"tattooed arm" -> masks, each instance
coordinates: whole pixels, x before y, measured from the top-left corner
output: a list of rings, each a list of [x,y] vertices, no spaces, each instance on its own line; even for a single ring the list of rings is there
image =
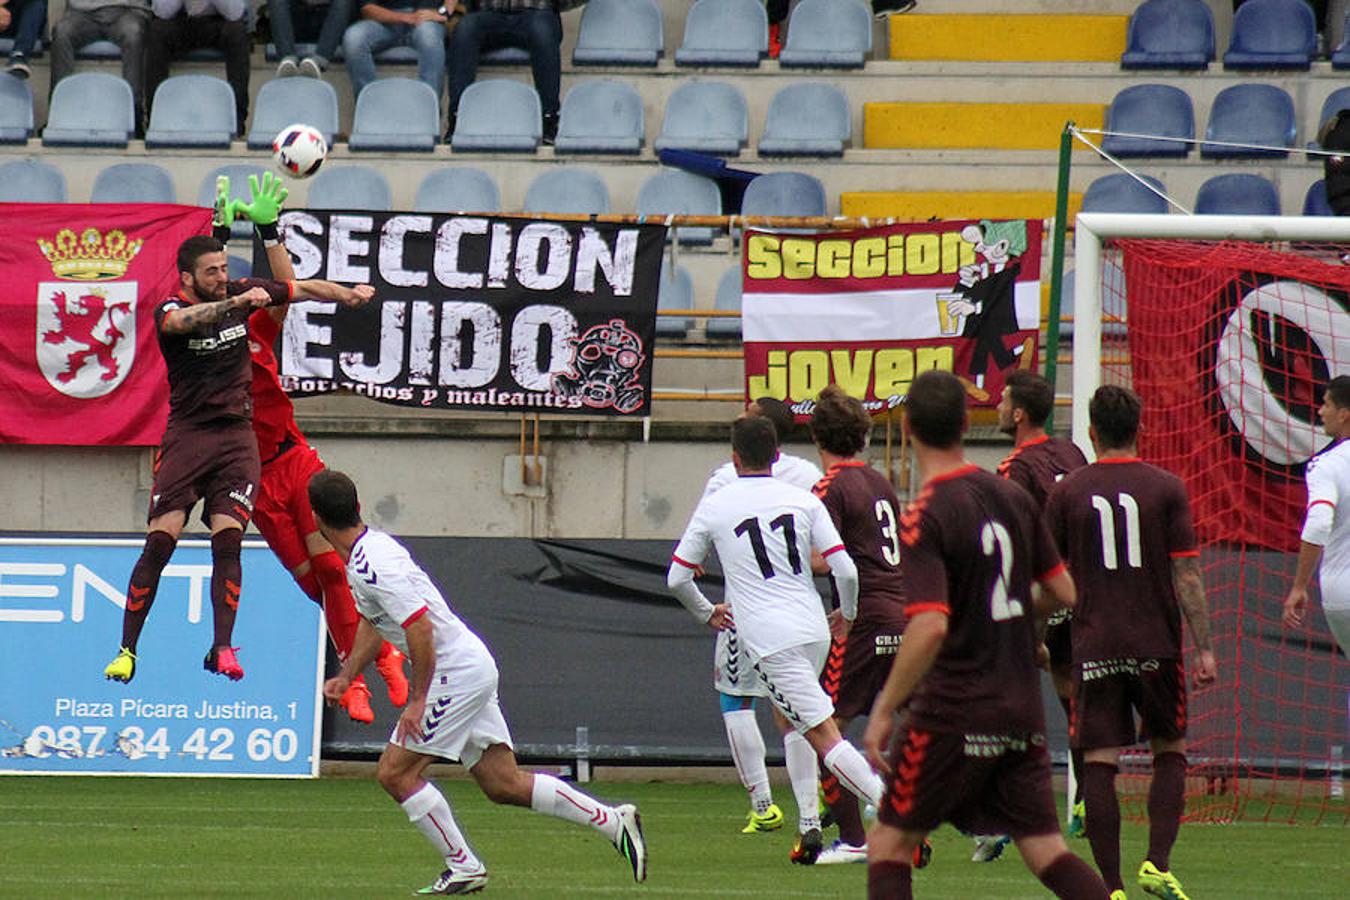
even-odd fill
[[[1212,648],[1207,605],[1202,575],[1200,571],[1197,556],[1175,557],[1172,562],[1173,580],[1181,607],[1191,631],[1193,640],[1199,653],[1199,662],[1195,672],[1195,680],[1198,686],[1213,682],[1218,672]]]
[[[160,330],[167,334],[185,334],[190,333],[202,327],[219,323],[231,310],[266,306],[270,299],[265,289],[255,287],[234,297],[219,301],[195,304],[191,306],[172,310],[165,314],[160,325]]]

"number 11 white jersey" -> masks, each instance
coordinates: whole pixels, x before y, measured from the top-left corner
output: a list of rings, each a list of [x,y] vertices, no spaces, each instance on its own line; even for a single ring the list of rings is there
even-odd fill
[[[755,660],[785,648],[831,639],[822,604],[810,571],[812,547],[823,554],[843,551],[843,543],[822,502],[811,493],[768,476],[744,476],[700,501],[673,556],[677,563],[693,568],[702,563],[711,548],[716,548],[726,580],[726,600],[730,604],[738,633],[750,656]]]

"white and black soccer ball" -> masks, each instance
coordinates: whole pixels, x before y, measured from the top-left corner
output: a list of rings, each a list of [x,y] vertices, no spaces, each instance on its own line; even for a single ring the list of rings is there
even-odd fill
[[[285,127],[276,136],[273,143],[274,160],[278,168],[294,178],[306,178],[316,173],[326,158],[328,147],[323,135],[316,129],[309,125],[297,123]]]

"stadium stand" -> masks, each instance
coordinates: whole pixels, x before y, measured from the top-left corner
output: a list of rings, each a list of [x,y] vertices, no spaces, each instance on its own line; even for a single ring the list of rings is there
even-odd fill
[[[339,130],[339,105],[337,93],[329,82],[311,78],[275,78],[261,85],[256,98],[251,126],[247,138],[247,147],[252,150],[270,149],[275,136],[287,125],[301,122],[317,129],[332,147]]]
[[[62,203],[67,201],[67,183],[64,174],[56,167],[43,161],[28,159],[18,159],[0,164],[0,202]]]
[[[1203,0],[1148,0],[1139,6],[1130,19],[1126,50],[1121,57],[1122,69],[1205,69],[1216,57],[1216,47],[1213,14]]]
[[[414,203],[414,210],[418,212],[438,212],[455,211],[492,213],[501,211],[500,193],[496,183],[490,175],[479,169],[466,166],[439,168],[426,175],[419,185]]]
[[[1081,210],[1085,212],[1136,213],[1168,213],[1168,204],[1164,199],[1141,185],[1129,174],[1119,173],[1101,177],[1092,182],[1083,196]],[[1144,180],[1160,191],[1165,191],[1164,184],[1150,176],[1143,176]]]
[[[28,82],[4,73],[0,73],[0,144],[25,143],[34,132],[34,109],[32,92]]]
[[[437,144],[441,133],[439,99],[435,91],[421,80],[405,78],[383,78],[370,83],[356,100],[353,128],[347,146],[353,151],[432,151]]]
[[[635,154],[641,152],[645,139],[645,120],[641,97],[630,84],[609,79],[596,79],[581,82],[566,93],[561,104],[560,121],[555,146],[557,153],[602,153]]]
[[[1330,206],[1328,198],[1324,179],[1318,179],[1309,187],[1305,197],[1302,209],[1302,216],[1332,216],[1336,214]]]
[[[176,190],[169,172],[159,165],[152,163],[121,163],[108,166],[99,171],[90,194],[90,203],[177,203]]]
[[[1288,150],[1224,146],[1212,143],[1217,141],[1261,145],[1271,148],[1292,147],[1295,141],[1297,126],[1293,101],[1288,92],[1275,85],[1242,83],[1224,89],[1214,99],[1205,133],[1205,142],[1201,146],[1201,155],[1208,158],[1235,158],[1288,157]]]
[[[757,67],[768,48],[768,23],[764,7],[760,0],[697,0],[686,17],[683,42],[674,55],[677,66],[730,66]]]
[[[661,9],[655,0],[589,0],[583,11],[572,60],[577,65],[655,66],[664,54],[664,23]]]
[[[237,279],[251,277],[252,273],[252,264],[249,259],[233,254],[227,255],[228,272],[230,279]]]
[[[227,149],[239,128],[233,91],[225,80],[210,75],[188,74],[170,77],[160,84],[154,95],[145,141],[147,148],[183,147]]]
[[[483,79],[470,84],[461,97],[450,142],[454,151],[485,151],[534,152],[541,140],[541,110],[538,94],[531,85],[504,79]]]
[[[684,149],[719,155],[737,156],[748,141],[748,105],[744,94],[734,85],[726,82],[694,79],[681,84],[672,94],[666,104],[661,131],[655,142],[655,149]]]
[[[637,195],[635,213],[644,216],[663,216],[675,214],[708,215],[721,215],[723,211],[721,193],[714,180],[682,170],[664,170],[651,175],[642,185]],[[681,244],[698,245],[712,244],[716,232],[710,227],[682,226],[674,230]]]
[[[851,116],[846,95],[834,85],[808,81],[789,84],[780,89],[769,102],[764,128],[757,149],[761,156],[841,156],[851,137]]]
[[[872,17],[870,8],[860,0],[801,0],[793,10],[788,22],[787,38],[778,57],[781,66],[788,68],[862,68],[872,48]]]
[[[742,213],[747,216],[826,216],[828,207],[823,184],[819,179],[807,173],[795,172],[773,172],[764,174],[755,179],[747,186],[742,203]]]
[[[1312,9],[1305,0],[1247,0],[1235,12],[1232,41],[1222,60],[1225,69],[1308,69],[1317,48],[1317,29]]]
[[[1194,113],[1190,97],[1180,88],[1162,84],[1141,84],[1126,88],[1117,94],[1107,112],[1106,130],[1146,135],[1175,137],[1182,140],[1164,141],[1138,137],[1106,136],[1103,141],[1103,149],[1117,157],[1184,157],[1189,153],[1195,134]]]
[[[681,266],[673,266],[668,259],[663,261],[659,282],[657,310],[686,310],[694,308],[694,295],[692,278],[688,270]],[[658,316],[656,323],[657,338],[682,339],[686,337],[694,325],[693,319],[668,316]]]
[[[740,264],[736,264],[726,269],[718,280],[713,308],[718,311],[731,312],[740,312],[742,305],[742,273]],[[711,339],[740,339],[742,335],[742,323],[740,318],[720,317],[711,317],[706,320],[705,327],[707,336]]]
[[[1196,196],[1195,213],[1201,215],[1281,215],[1281,207],[1278,193],[1274,184],[1267,179],[1257,175],[1241,173],[1230,173],[1212,177],[1201,186]]]
[[[47,124],[42,133],[43,145],[57,145],[125,148],[136,129],[133,92],[131,86],[118,76],[97,72],[81,72],[66,77],[57,84],[52,94]]]
[[[357,165],[344,165],[323,168],[310,182],[305,207],[314,209],[386,211],[392,209],[392,192],[388,181],[381,172],[369,166]]]
[[[523,208],[525,212],[549,212],[599,215],[610,212],[610,199],[608,189],[602,177],[590,169],[567,167],[551,167],[538,175],[530,184],[527,190]]]

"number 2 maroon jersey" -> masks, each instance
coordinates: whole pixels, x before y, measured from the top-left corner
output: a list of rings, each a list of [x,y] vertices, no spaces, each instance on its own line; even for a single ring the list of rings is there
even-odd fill
[[[1180,611],[1172,576],[1173,558],[1198,555],[1189,502],[1182,482],[1177,476],[1135,458],[1106,458],[1068,475],[1051,493],[1045,517],[1078,589],[1072,634],[1073,662],[1129,658],[1181,658]]]
[[[906,613],[911,617],[933,610],[948,615],[948,632],[932,669],[921,682],[910,703],[911,724],[918,729],[946,733],[1023,734],[1044,732],[1044,721],[1031,594],[1032,581],[1049,579],[1063,569],[1060,558],[1027,493],[1020,486],[970,465],[930,480],[901,518],[901,553]]]
[[[813,489],[830,514],[859,573],[859,616],[868,616],[878,603],[900,603],[902,599],[898,536],[900,503],[890,482],[881,474],[861,460],[833,464]]]
[[[1050,492],[1056,483],[1070,472],[1087,465],[1087,461],[1081,450],[1070,441],[1058,437],[1043,436],[1018,445],[999,465],[998,474],[1019,484],[1031,494],[1039,511],[1044,509]]]

